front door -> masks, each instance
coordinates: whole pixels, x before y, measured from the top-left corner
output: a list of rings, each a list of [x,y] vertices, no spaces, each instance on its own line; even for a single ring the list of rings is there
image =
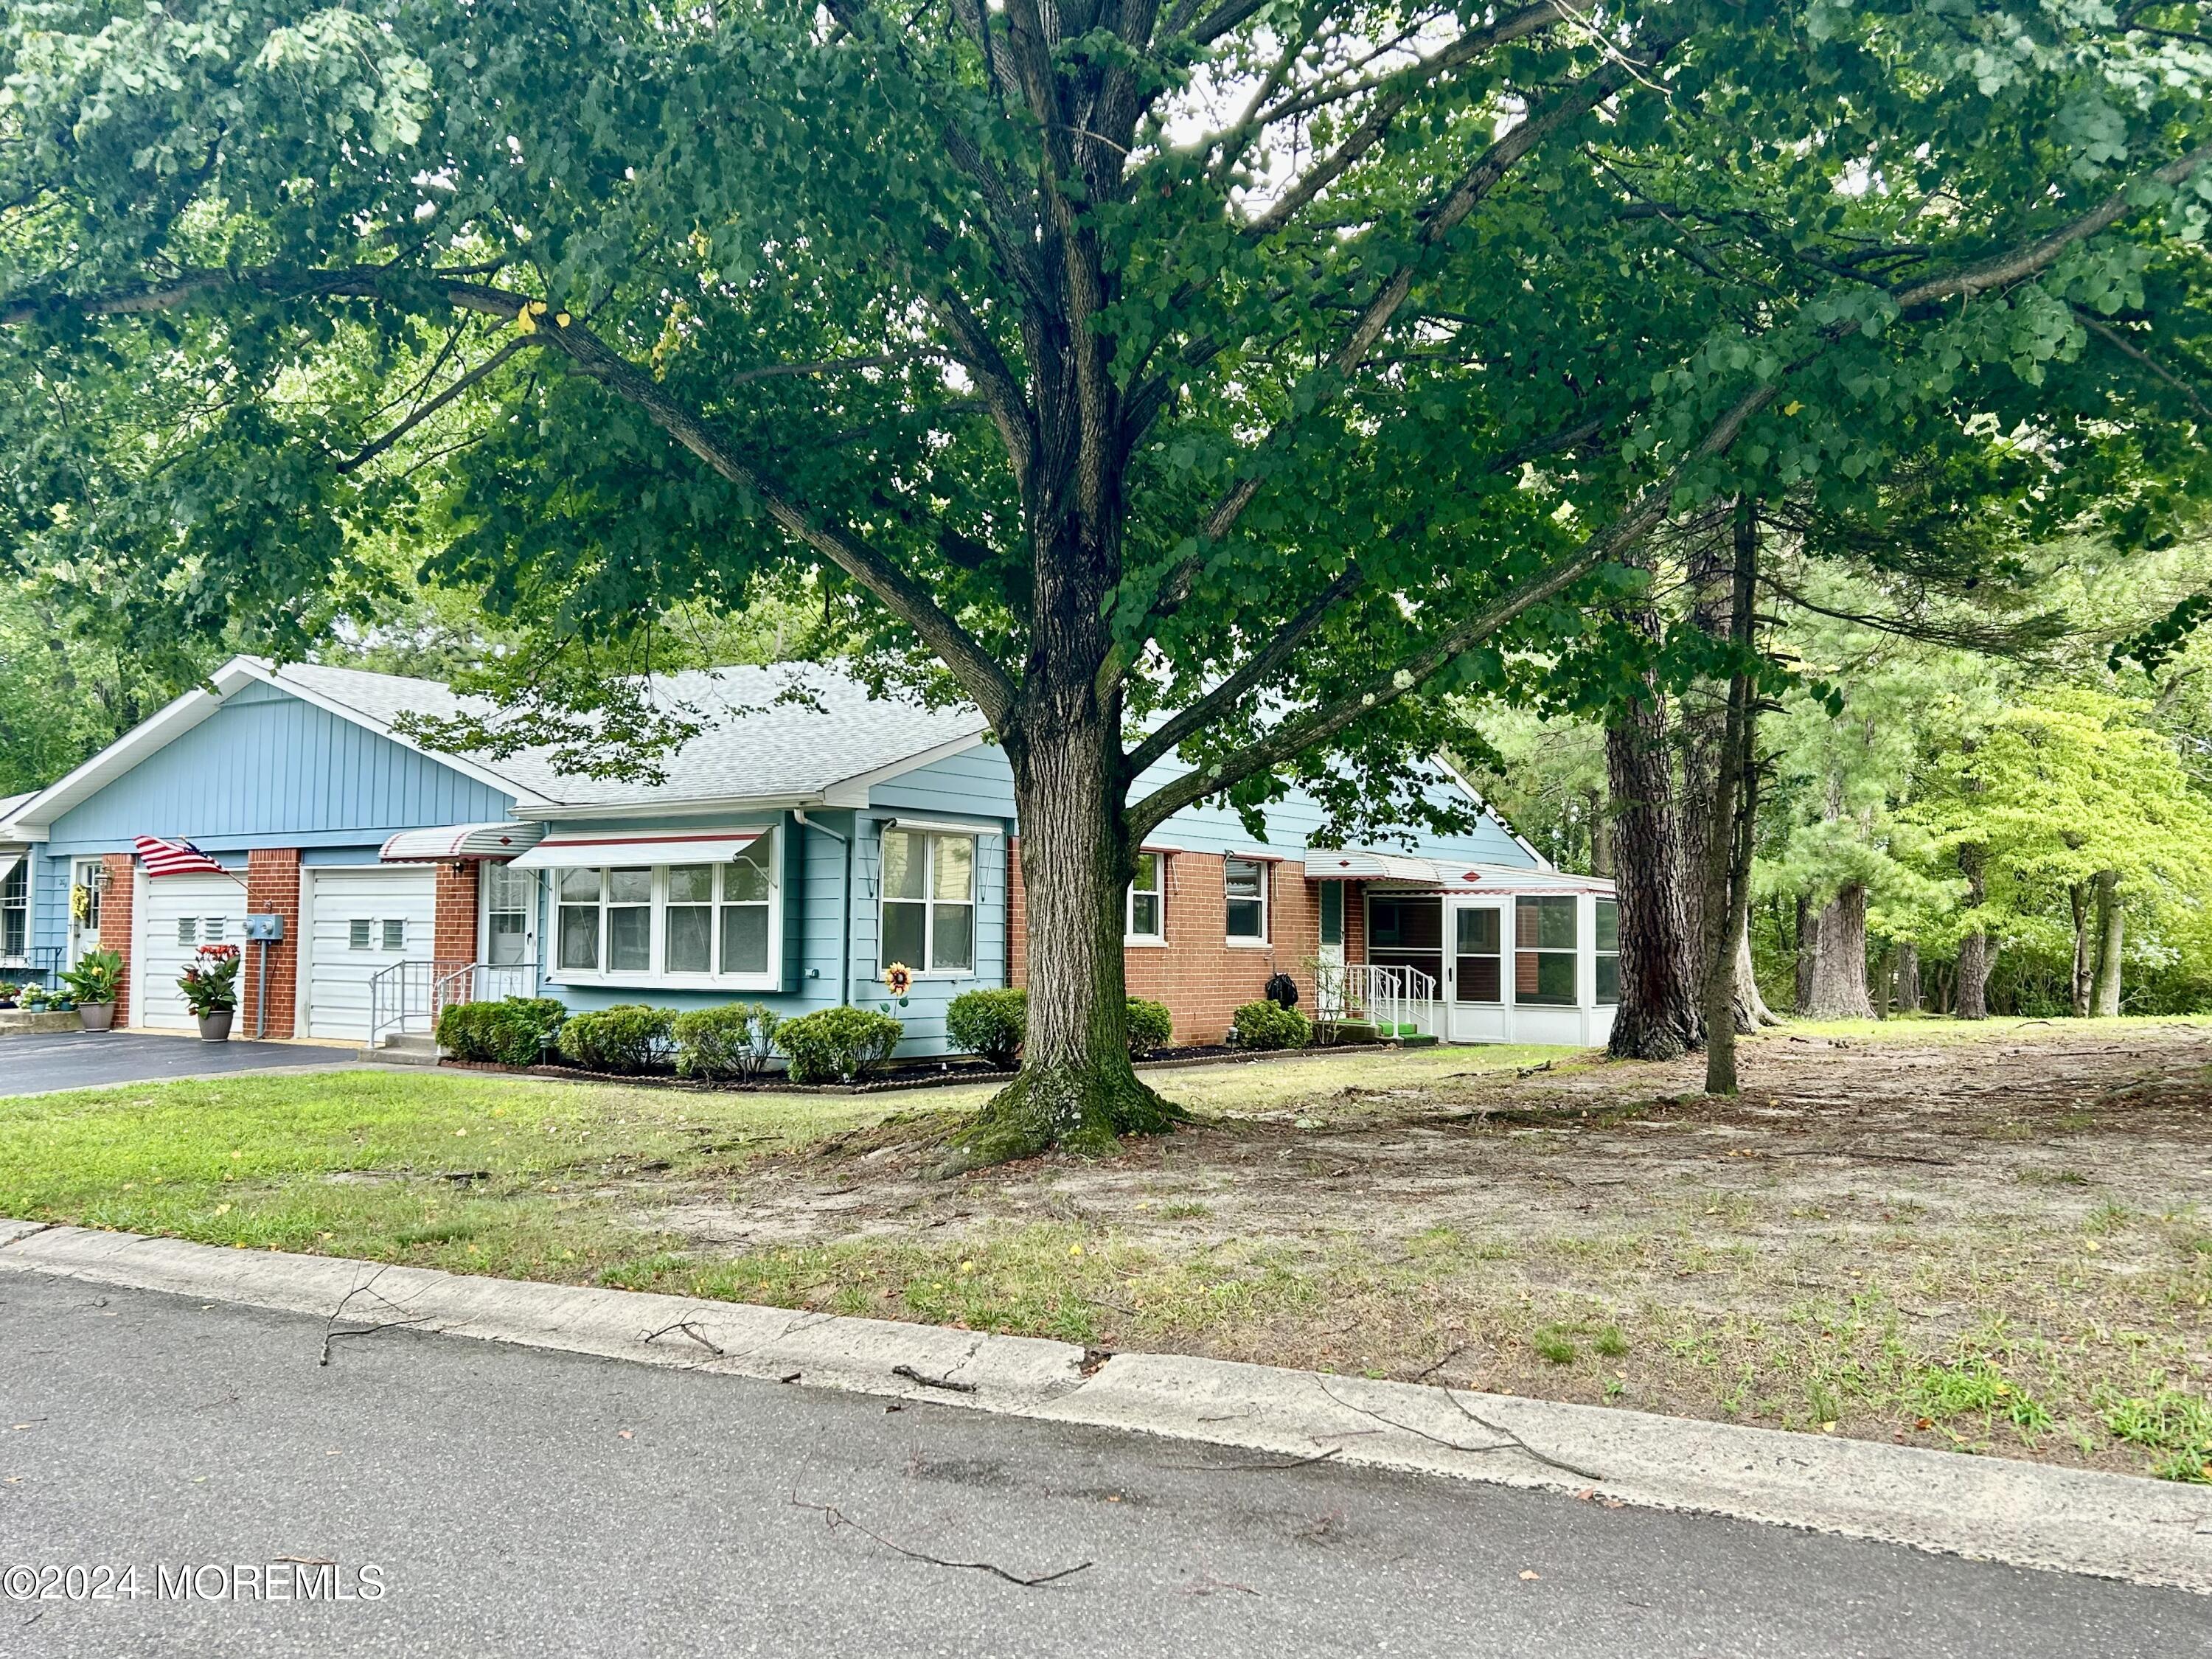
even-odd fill
[[[76,860],[73,866],[70,908],[70,911],[67,959],[63,966],[73,968],[86,953],[99,948],[101,905],[105,892],[106,872],[104,860],[94,858]]]
[[[1447,901],[1449,936],[1452,947],[1445,963],[1448,1033],[1450,1042],[1503,1042],[1507,1033],[1507,977],[1504,971],[1505,908],[1498,900],[1454,900]]]
[[[1344,883],[1331,881],[1318,884],[1316,1016],[1323,1020],[1342,1018],[1346,1012],[1343,969],[1345,964],[1344,926],[1345,904]]]

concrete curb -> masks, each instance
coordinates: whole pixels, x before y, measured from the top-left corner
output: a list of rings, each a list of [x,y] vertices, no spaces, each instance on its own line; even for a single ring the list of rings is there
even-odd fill
[[[404,1319],[428,1331],[705,1371],[911,1399],[1260,1451],[1290,1466],[1327,1461],[1575,1492],[1629,1504],[1788,1525],[2008,1563],[2212,1593],[2212,1490],[2092,1472],[1637,1413],[1169,1355],[1118,1354],[1087,1373],[1085,1350],[1060,1342],[653,1294],[504,1280],[346,1259],[255,1252],[140,1236],[0,1219],[0,1267],[327,1317],[343,1303],[343,1325]]]

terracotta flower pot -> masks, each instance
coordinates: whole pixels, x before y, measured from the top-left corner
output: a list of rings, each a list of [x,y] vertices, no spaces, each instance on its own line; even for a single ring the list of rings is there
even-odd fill
[[[201,1014],[198,1018],[201,1040],[210,1042],[222,1042],[229,1040],[234,1010],[224,1009]]]
[[[110,1001],[100,1003],[81,1003],[77,1006],[83,1030],[107,1032],[112,1030],[116,1004]]]

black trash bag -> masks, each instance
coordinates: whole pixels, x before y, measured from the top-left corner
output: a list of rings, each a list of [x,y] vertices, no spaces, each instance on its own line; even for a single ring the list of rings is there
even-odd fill
[[[1267,981],[1263,994],[1266,999],[1286,1009],[1294,1007],[1298,1001],[1299,991],[1295,981],[1285,973],[1277,972]]]

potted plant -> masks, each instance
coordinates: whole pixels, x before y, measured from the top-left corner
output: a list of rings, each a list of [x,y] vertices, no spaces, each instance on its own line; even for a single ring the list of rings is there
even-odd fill
[[[89,1031],[110,1031],[123,970],[123,959],[118,951],[96,948],[85,953],[74,969],[60,975],[77,1005],[83,1030]]]
[[[241,957],[239,947],[228,945],[199,946],[193,961],[177,981],[187,1005],[198,1019],[202,1040],[213,1042],[228,1041],[237,1002],[237,980]]]
[[[18,988],[14,982],[0,981],[0,1009],[15,1009],[18,1005]]]
[[[44,1012],[50,994],[43,986],[34,983],[27,983],[19,989],[18,998],[20,1005],[26,1012]]]

